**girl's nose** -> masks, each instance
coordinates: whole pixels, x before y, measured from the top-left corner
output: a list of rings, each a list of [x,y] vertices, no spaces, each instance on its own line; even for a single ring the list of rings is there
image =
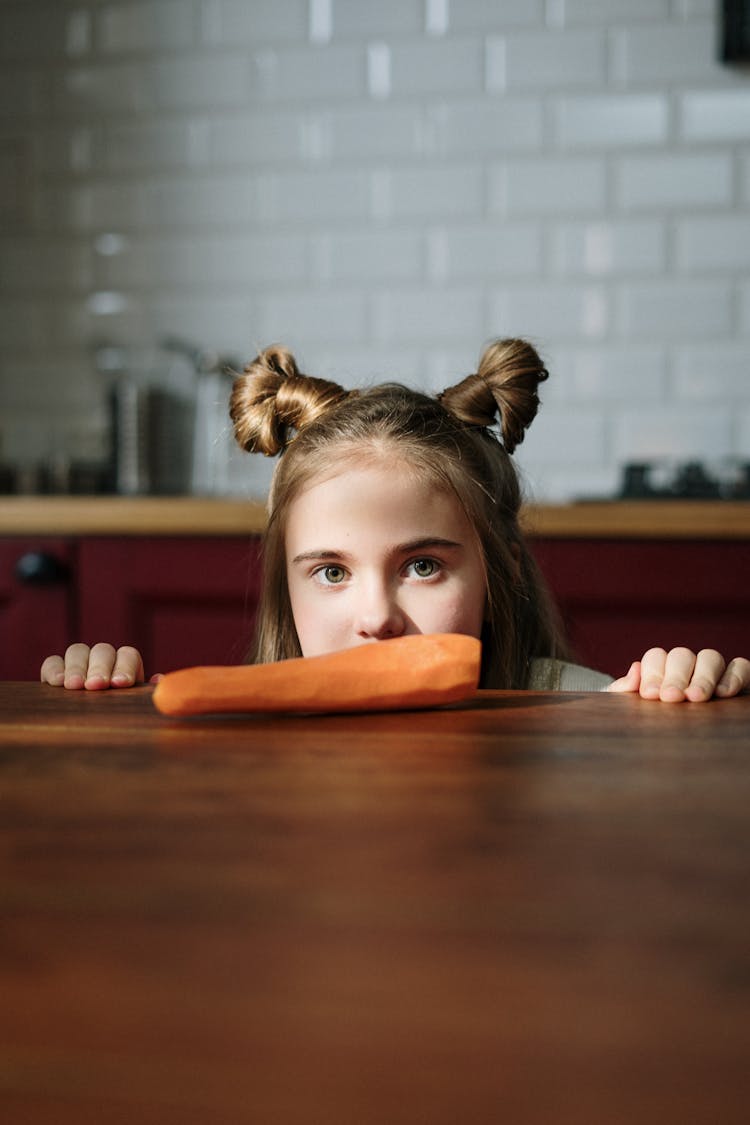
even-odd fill
[[[378,587],[363,594],[356,622],[355,631],[359,637],[367,639],[371,638],[377,640],[390,638],[402,635],[406,624],[405,617],[396,600],[387,589]]]

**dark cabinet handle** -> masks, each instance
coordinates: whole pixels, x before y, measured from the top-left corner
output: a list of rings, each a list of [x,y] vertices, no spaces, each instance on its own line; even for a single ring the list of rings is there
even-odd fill
[[[15,568],[15,575],[18,581],[26,585],[48,585],[62,582],[68,579],[69,573],[68,565],[52,554],[40,551],[31,551],[23,555],[17,560]]]

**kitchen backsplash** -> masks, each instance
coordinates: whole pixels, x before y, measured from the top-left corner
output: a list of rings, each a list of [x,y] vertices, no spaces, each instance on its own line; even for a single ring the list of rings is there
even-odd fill
[[[101,345],[115,346],[131,378],[192,395],[194,371],[160,346],[167,335],[244,358],[275,339],[291,344],[305,369],[353,384],[390,377],[435,390],[473,369],[483,342],[493,335],[526,334],[538,344],[551,370],[540,413],[517,457],[537,500],[615,492],[623,463],[659,460],[750,461],[750,71],[719,62],[718,4],[710,0],[137,0],[0,0],[0,460],[95,459],[107,452],[111,373],[100,370]],[[264,459],[230,455],[218,489],[242,493],[262,492],[270,470]]]

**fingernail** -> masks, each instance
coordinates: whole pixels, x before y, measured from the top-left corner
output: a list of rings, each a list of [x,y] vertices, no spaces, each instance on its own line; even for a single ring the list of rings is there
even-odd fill
[[[129,686],[133,682],[131,677],[125,673],[117,673],[112,676],[111,683],[117,686]]]
[[[742,682],[740,677],[732,672],[730,672],[721,682],[727,692],[736,694],[742,690]]]
[[[661,699],[667,701],[682,701],[685,697],[685,690],[674,684],[668,683],[662,685],[660,695]]]

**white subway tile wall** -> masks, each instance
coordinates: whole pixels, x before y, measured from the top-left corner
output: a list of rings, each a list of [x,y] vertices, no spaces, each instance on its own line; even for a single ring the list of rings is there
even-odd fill
[[[612,78],[614,82],[630,85],[679,82],[722,81],[724,73],[718,61],[712,21],[696,19],[680,25],[673,20],[655,25],[640,25],[613,31],[611,41]]]
[[[698,207],[731,207],[733,190],[733,168],[731,158],[726,154],[713,152],[706,154],[670,154],[622,157],[616,172],[616,187],[617,199],[623,210],[657,210],[663,208],[676,209]]]
[[[167,335],[244,361],[267,342],[287,341],[307,368],[351,385],[395,378],[434,392],[471,370],[484,343],[494,335],[524,334],[539,346],[551,372],[538,418],[516,456],[530,494],[541,501],[612,493],[618,486],[623,461],[643,459],[750,460],[750,75],[719,61],[719,5],[709,0],[236,0],[1,0],[0,16],[0,459],[101,456],[107,451],[107,374],[97,371],[97,348],[115,344],[135,378],[191,390],[191,374],[160,346]],[[233,456],[224,489],[244,495],[263,492],[270,468],[265,459]]]

